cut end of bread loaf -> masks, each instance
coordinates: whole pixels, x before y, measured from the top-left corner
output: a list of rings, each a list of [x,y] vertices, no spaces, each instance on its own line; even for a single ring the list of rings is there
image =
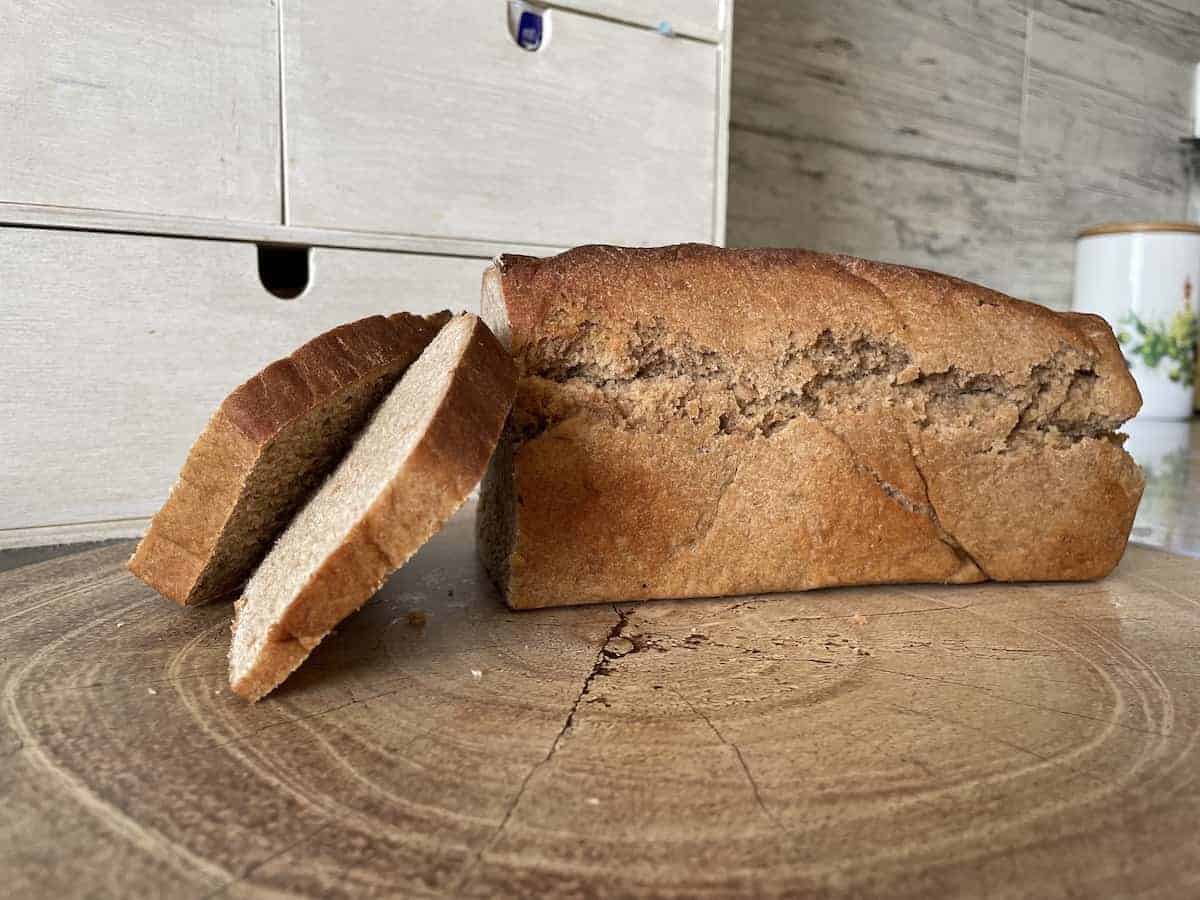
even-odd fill
[[[515,373],[508,355],[478,318],[464,314],[451,320],[381,403],[343,460],[293,519],[247,584],[237,607],[230,658],[230,682],[234,691],[252,702],[266,695],[286,679],[337,623],[364,604],[389,576],[426,542],[461,505],[480,478],[497,441],[515,389]]]
[[[312,339],[287,358],[272,364],[229,394],[190,451],[178,480],[128,564],[130,571],[163,595],[186,606],[232,596],[242,584],[303,501],[339,459],[372,410],[410,364],[430,342],[450,316],[445,312],[423,318],[404,313],[371,317],[343,325]]]

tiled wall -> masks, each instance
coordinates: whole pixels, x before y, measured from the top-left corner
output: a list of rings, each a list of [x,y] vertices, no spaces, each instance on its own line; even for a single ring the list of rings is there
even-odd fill
[[[1190,132],[1191,69],[1200,59],[1200,0],[788,0],[738,0],[734,37],[728,239],[730,245],[795,245],[909,263],[955,274],[1062,309],[1070,301],[1074,235],[1081,227],[1107,220],[1180,219],[1188,211],[1185,150],[1179,139]]]

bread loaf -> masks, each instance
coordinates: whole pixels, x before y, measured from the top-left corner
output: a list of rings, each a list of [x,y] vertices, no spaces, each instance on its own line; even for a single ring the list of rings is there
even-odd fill
[[[390,573],[401,566],[460,506],[478,482],[496,445],[515,390],[515,374],[507,354],[476,316],[462,314],[449,322],[382,402],[337,468],[300,510],[252,576],[237,604],[230,655],[230,680],[233,691],[250,700],[258,700],[284,680],[338,622],[369,600]]]
[[[1142,402],[1109,327],[1098,317],[1056,312],[933,272],[797,250],[731,250],[685,245],[653,249],[584,246],[549,259],[504,255],[484,274],[483,315],[514,355],[519,379],[514,409],[482,490],[477,529],[482,559],[512,608],[526,608],[616,600],[756,593],[878,583],[1096,579],[1111,571],[1122,555],[1144,483],[1117,430]]]
[[[424,318],[402,313],[389,317],[373,316],[337,327],[309,341],[286,358],[273,363],[233,391],[221,404],[191,449],[177,481],[127,565],[132,573],[167,597],[187,606],[231,595],[250,574],[301,503],[339,459],[376,405],[449,318],[448,311]]]

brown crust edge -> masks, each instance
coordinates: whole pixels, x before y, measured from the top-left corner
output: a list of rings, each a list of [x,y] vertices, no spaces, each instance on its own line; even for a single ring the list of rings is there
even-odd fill
[[[263,448],[286,427],[329,397],[407,356],[406,367],[436,335],[450,315],[445,311],[423,318],[406,313],[371,316],[337,326],[304,343],[286,358],[271,363],[226,396],[189,452],[177,480],[127,564],[128,571],[158,592],[182,606],[195,605],[220,598],[194,592],[235,508],[247,478]],[[209,475],[214,469],[221,473],[216,479]]]

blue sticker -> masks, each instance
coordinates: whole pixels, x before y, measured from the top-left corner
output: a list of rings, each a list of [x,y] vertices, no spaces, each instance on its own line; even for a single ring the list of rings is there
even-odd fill
[[[524,50],[535,51],[540,48],[543,38],[543,22],[541,13],[529,11],[521,11],[517,33],[517,42]]]

